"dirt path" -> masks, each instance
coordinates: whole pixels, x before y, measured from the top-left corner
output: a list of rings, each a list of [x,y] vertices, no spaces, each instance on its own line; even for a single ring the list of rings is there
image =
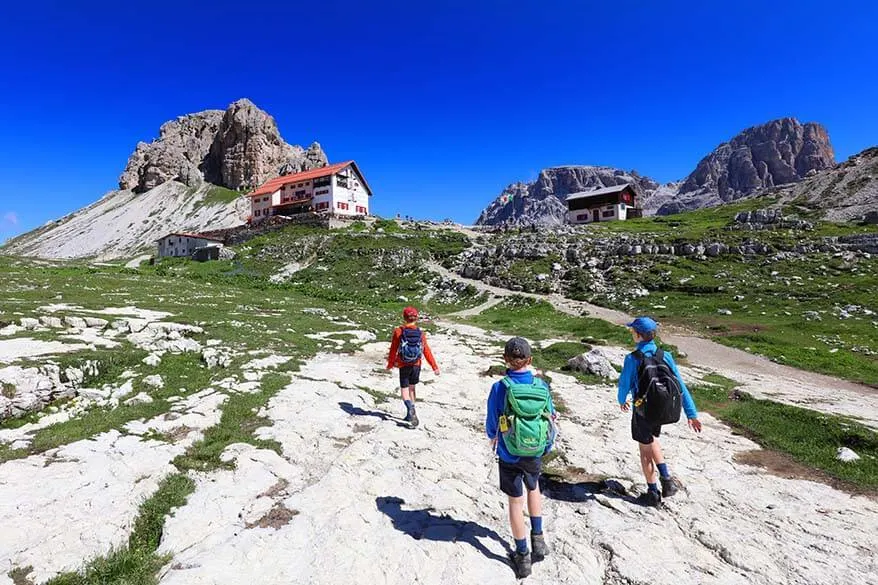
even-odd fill
[[[186,505],[167,519],[159,551],[172,557],[160,576],[162,585],[269,583],[424,585],[462,584],[511,585],[517,581],[504,559],[511,537],[496,469],[483,431],[486,394],[493,380],[482,375],[497,359],[496,338],[474,327],[442,323],[431,341],[444,373],[438,379],[426,372],[419,393],[420,428],[412,430],[398,420],[403,407],[398,399],[376,400],[380,392],[394,393],[395,376],[377,369],[387,349],[387,343],[370,343],[354,354],[321,354],[306,364],[262,412],[273,424],[258,430],[259,436],[280,442],[282,454],[242,444],[230,446],[223,457],[236,467],[194,476],[198,486]],[[558,450],[564,455],[548,466],[563,474],[543,482],[545,530],[553,554],[535,566],[529,585],[597,585],[698,583],[704,585],[878,584],[878,569],[871,545],[878,526],[878,504],[866,498],[851,496],[822,484],[773,476],[734,460],[757,446],[706,415],[704,433],[698,437],[681,424],[665,428],[667,459],[686,487],[660,510],[640,508],[632,499],[644,487],[626,416],[616,409],[612,385],[583,386],[570,376],[553,373],[553,391],[567,403],[570,413],[561,417]]]
[[[704,370],[715,372],[741,383],[743,390],[755,396],[801,406],[825,412],[853,417],[878,430],[878,391],[867,386],[825,375],[806,371],[776,363],[762,357],[720,344],[678,327],[670,327],[662,331],[663,340],[678,347],[687,354],[689,363]],[[546,295],[520,293],[489,285],[480,281],[465,278],[433,262],[428,268],[446,277],[459,280],[495,297],[480,307],[454,314],[461,317],[472,316],[497,304],[505,297],[516,295],[550,302],[556,310],[575,316],[587,315],[619,325],[629,323],[633,317],[623,312],[569,299],[558,294]]]

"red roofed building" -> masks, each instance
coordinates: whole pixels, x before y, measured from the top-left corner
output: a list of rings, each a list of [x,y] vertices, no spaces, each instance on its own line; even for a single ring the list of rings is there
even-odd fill
[[[291,215],[311,211],[347,216],[369,216],[369,199],[372,193],[362,174],[354,161],[348,161],[298,173],[281,176],[268,181],[250,193],[251,203],[251,223],[257,223],[273,215]]]

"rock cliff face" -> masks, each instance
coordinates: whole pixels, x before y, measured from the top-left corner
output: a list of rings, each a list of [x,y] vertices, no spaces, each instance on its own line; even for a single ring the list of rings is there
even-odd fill
[[[569,194],[628,183],[633,184],[644,202],[660,189],[660,185],[650,178],[641,176],[634,171],[628,172],[610,167],[592,166],[567,166],[543,169],[536,181],[529,183],[515,183],[509,186],[484,210],[476,221],[476,225],[499,225],[503,224],[524,225],[535,224],[549,226],[563,224],[566,211],[566,198]]]
[[[205,181],[235,190],[250,189],[275,176],[325,166],[329,161],[316,141],[306,150],[301,147],[287,144],[281,137],[273,118],[245,98],[232,103],[226,111],[212,110],[184,116],[161,126],[159,139],[149,144],[139,142],[118,182],[121,189],[142,193],[173,179],[191,187],[198,187]]]
[[[826,128],[816,123],[802,124],[794,118],[784,118],[747,129],[728,142],[722,144],[700,161],[694,172],[689,175],[680,187],[677,197],[661,206],[657,212],[661,215],[715,205],[745,197],[763,189],[798,182],[814,173],[834,167],[834,155]]]
[[[241,193],[275,176],[325,166],[329,161],[317,142],[306,149],[283,142],[273,118],[245,98],[231,104],[227,110],[209,110],[180,117],[161,126],[158,139],[150,143],[138,143],[119,180],[120,190],[110,192],[95,203],[8,242],[2,249],[2,253],[52,258],[92,257],[106,259],[131,255],[152,250],[156,239],[171,232],[215,230],[239,226],[249,215],[249,202]]]

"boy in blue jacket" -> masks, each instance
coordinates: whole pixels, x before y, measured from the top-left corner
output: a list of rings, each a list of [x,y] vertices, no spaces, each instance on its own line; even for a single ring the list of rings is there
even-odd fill
[[[669,497],[677,493],[677,487],[665,462],[659,440],[662,425],[653,425],[635,411],[632,416],[631,426],[633,439],[638,442],[641,463],[648,489],[638,500],[645,505],[657,506],[661,503],[662,497]],[[626,356],[618,385],[618,399],[622,412],[626,413],[630,410],[629,397],[636,397],[638,389],[638,359],[633,352]],[[655,342],[657,323],[649,317],[639,317],[627,325],[631,331],[637,350],[645,356],[654,356],[658,348]],[[687,417],[689,426],[697,433],[701,432],[702,426],[697,417],[696,407],[689,391],[680,375],[673,358],[669,352],[663,352],[663,359],[678,380],[681,392],[683,409]],[[658,473],[662,489],[659,493],[656,471]]]
[[[523,578],[531,574],[531,563],[541,561],[549,552],[543,535],[539,481],[541,470],[541,456],[550,451],[555,437],[554,419],[556,415],[547,383],[535,377],[530,368],[532,361],[531,348],[526,340],[516,336],[507,342],[504,352],[504,359],[507,365],[506,377],[492,386],[487,403],[486,432],[498,457],[500,490],[508,496],[508,507],[511,529],[515,542],[515,551],[510,554],[510,560],[518,578]],[[531,386],[537,395],[544,391],[546,410],[542,418],[549,417],[545,448],[540,456],[526,457],[513,455],[510,451],[504,436],[509,430],[510,412],[507,408],[507,392],[509,384]],[[528,548],[527,536],[524,518],[525,501],[530,518],[532,555]]]

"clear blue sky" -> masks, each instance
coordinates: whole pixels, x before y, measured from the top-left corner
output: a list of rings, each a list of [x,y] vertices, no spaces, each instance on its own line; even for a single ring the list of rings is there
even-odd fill
[[[605,164],[636,170],[664,182],[684,177],[707,152],[745,127],[787,115],[827,125],[839,160],[878,143],[878,53],[875,42],[878,8],[873,1],[623,1],[361,1],[279,2],[177,1],[124,2],[12,1],[4,3],[0,51],[2,110],[0,133],[0,240],[91,203],[113,187],[137,141],[154,139],[162,122],[192,111],[221,107],[246,96],[274,116],[286,141],[303,145],[319,139],[332,160],[357,159],[374,189],[373,211],[469,222],[508,182],[533,179],[541,168],[562,164]]]

